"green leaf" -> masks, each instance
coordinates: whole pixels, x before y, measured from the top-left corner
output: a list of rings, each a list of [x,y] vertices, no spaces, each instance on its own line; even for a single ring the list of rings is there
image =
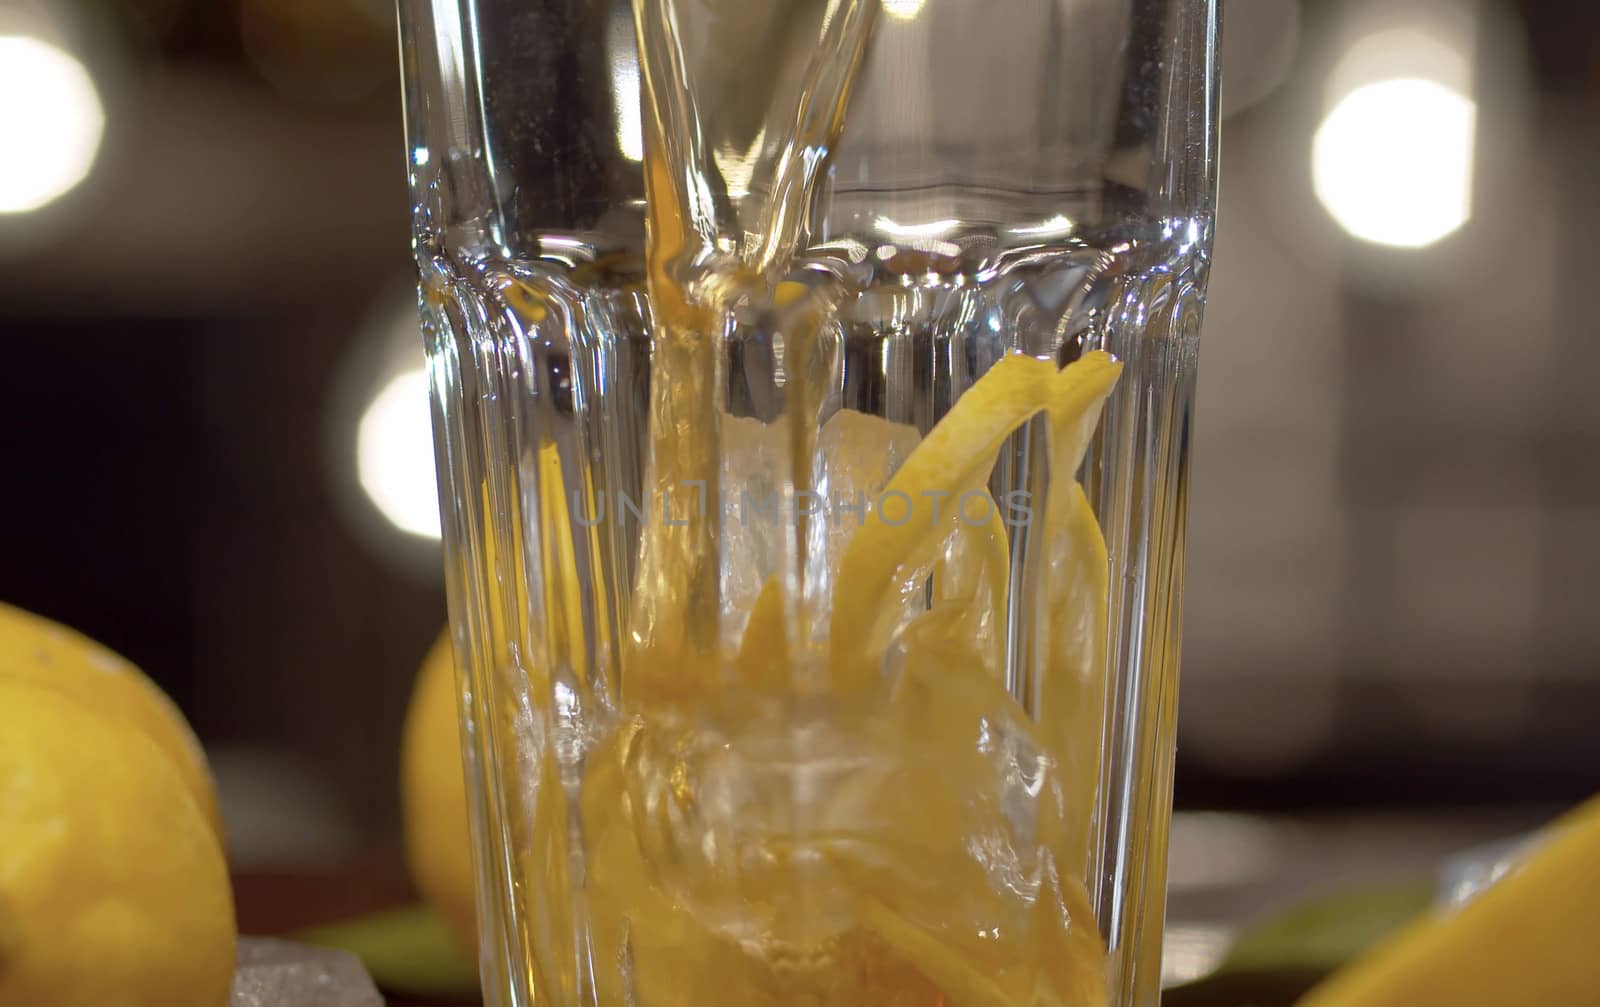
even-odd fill
[[[1223,973],[1284,970],[1329,970],[1344,964],[1429,909],[1436,895],[1431,882],[1409,882],[1342,892],[1301,904],[1247,929],[1236,940],[1219,971]]]

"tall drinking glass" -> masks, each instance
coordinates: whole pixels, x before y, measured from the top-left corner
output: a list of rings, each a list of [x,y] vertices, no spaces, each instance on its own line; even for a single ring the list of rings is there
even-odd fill
[[[432,390],[452,632],[459,664],[486,998],[495,1007],[786,1005],[888,1007],[1072,1007],[1157,1001],[1171,785],[1189,417],[1212,231],[1216,161],[1217,0],[494,0],[400,0],[415,248]]]

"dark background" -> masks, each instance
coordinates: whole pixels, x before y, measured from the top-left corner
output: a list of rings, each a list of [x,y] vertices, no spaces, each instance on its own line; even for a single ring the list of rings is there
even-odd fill
[[[1600,6],[1584,0],[1480,4],[1474,216],[1459,232],[1421,251],[1386,250],[1343,235],[1310,191],[1310,138],[1322,111],[1322,80],[1358,4],[1307,1],[1288,28],[1251,33],[1292,0],[1235,0],[1228,61],[1231,112],[1222,132],[1226,167],[1197,416],[1177,803],[1182,807],[1300,810],[1565,804],[1594,791],[1599,764],[1600,402],[1593,244],[1600,218]],[[410,347],[403,325],[409,257],[392,11],[360,0],[132,0],[48,8],[98,81],[108,123],[94,172],[73,192],[35,212],[0,217],[0,599],[73,625],[131,657],[176,698],[213,754],[239,859],[264,864],[328,861],[397,842],[396,756],[404,704],[417,663],[445,619],[433,548],[390,528],[354,486],[352,444],[369,365]]]

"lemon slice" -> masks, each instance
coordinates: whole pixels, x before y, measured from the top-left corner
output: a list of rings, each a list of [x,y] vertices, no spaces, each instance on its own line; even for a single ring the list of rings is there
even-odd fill
[[[1099,784],[1106,680],[1104,657],[1108,590],[1108,559],[1104,540],[1082,486],[1074,481],[1062,492],[1052,492],[1047,511],[1047,623],[1035,629],[1044,635],[1048,656],[1047,673],[1036,683],[1032,706],[1049,748],[1059,762],[1064,794],[1067,846],[1062,852],[1062,864],[1076,870],[1087,867],[1090,825]]]
[[[913,922],[877,898],[861,893],[854,906],[864,926],[897,954],[929,978],[940,989],[941,1001],[962,1007],[1104,1007],[1108,1002],[1103,949],[1089,919],[1087,896],[1079,882],[1069,882],[1064,900],[1075,911],[1072,927],[1058,927],[1040,911],[1029,945],[1010,949],[1017,957],[1003,966],[981,965],[941,936]],[[1000,935],[1000,940],[1020,944],[1025,943],[1014,935]]]
[[[971,499],[978,500],[988,518],[974,520],[968,513],[961,513],[943,554],[938,560],[933,573],[933,607],[959,613],[963,638],[973,642],[982,668],[995,677],[1003,674],[1005,638],[1002,620],[1009,589],[1010,563],[1009,540],[998,507],[986,487],[972,492]]]
[[[539,541],[545,546],[541,550],[544,617],[540,624],[544,628],[552,666],[566,665],[575,668],[585,668],[589,665],[583,621],[583,594],[578,579],[573,537],[579,527],[569,518],[569,492],[556,444],[547,442],[541,446],[538,455],[538,491],[542,501],[537,511],[545,525]]]
[[[910,579],[918,578],[958,518],[955,507],[938,505],[986,482],[1000,447],[1012,433],[1041,409],[1050,411],[1054,461],[1081,457],[1098,419],[1098,410],[1120,374],[1121,364],[1098,350],[1058,371],[1050,362],[1016,354],[1001,359],[956,402],[891,479],[880,498],[884,503],[855,536],[841,559],[831,630],[830,661],[836,691],[851,692],[868,683],[874,674],[875,635],[890,598]],[[1076,463],[1061,472],[1064,476],[1076,469]]]
[[[790,683],[785,671],[788,649],[784,621],[784,599],[779,578],[775,575],[767,579],[752,609],[744,631],[735,664],[741,681],[752,688],[763,691],[778,691],[787,688]]]
[[[1046,361],[1023,356],[1009,356],[999,361],[954,404],[888,483],[872,516],[850,543],[841,560],[830,635],[831,668],[836,692],[852,692],[866,684],[873,674],[872,637],[882,614],[904,582],[919,575],[956,519],[950,505],[935,506],[984,481],[999,449],[1009,435],[1047,402],[1056,369]]]
[[[855,904],[856,911],[865,926],[899,954],[928,976],[950,1002],[965,1007],[1031,1007],[1031,1002],[1012,997],[991,978],[973,967],[943,942],[924,928],[912,923],[872,896],[861,893]]]

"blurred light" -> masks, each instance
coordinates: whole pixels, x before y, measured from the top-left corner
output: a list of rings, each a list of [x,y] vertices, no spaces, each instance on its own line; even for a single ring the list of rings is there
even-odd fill
[[[0,140],[6,152],[0,159],[0,213],[18,213],[36,210],[74,188],[87,176],[99,148],[105,125],[104,110],[93,82],[83,65],[73,56],[41,40],[25,36],[0,36]]]
[[[902,21],[912,21],[918,16],[925,4],[925,0],[883,0],[883,10],[892,19]]]
[[[627,9],[623,8],[611,21],[609,44],[612,69],[612,93],[616,115],[616,136],[620,150],[627,159],[634,162],[641,162],[644,157],[641,112],[641,99],[638,61],[634,25]]]
[[[1457,230],[1470,218],[1476,116],[1465,55],[1438,38],[1410,29],[1387,31],[1367,37],[1352,47],[1331,79],[1336,99],[1313,140],[1313,183],[1319,199],[1340,225],[1357,238],[1396,247],[1418,248],[1433,244]]]
[[[1435,82],[1417,79],[1398,79],[1367,85],[1349,94],[1324,121],[1314,140],[1314,179],[1317,195],[1336,220],[1355,237],[1396,247],[1417,248],[1430,245],[1458,229],[1469,218],[1475,110],[1472,100]]]
[[[384,386],[362,415],[357,431],[357,476],[364,491],[390,522],[409,534],[438,539],[441,533],[435,475],[427,374],[422,369],[401,373]]]
[[[1394,79],[1429,79],[1461,93],[1471,92],[1472,70],[1467,54],[1475,47],[1475,22],[1463,17],[1445,17],[1435,12],[1421,19],[1413,12],[1401,22],[1376,22],[1347,47],[1330,74],[1327,93],[1335,100],[1364,85]]]

